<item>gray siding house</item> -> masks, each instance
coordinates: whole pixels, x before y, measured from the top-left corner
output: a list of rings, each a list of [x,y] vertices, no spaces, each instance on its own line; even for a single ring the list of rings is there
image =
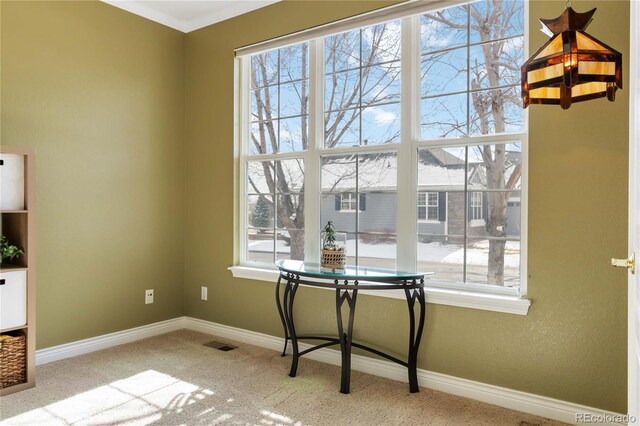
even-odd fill
[[[470,163],[466,173],[464,160],[441,149],[420,150],[418,172],[418,218],[417,231],[422,242],[445,241],[453,237],[463,235],[467,225],[468,235],[481,237],[488,235],[484,222],[488,216],[490,204],[486,190],[486,181],[483,163]],[[357,228],[359,233],[375,233],[384,239],[384,234],[396,234],[396,181],[395,156],[381,154],[365,160],[360,160],[358,180],[366,182],[365,188],[355,191],[355,178],[346,177],[353,168],[351,164],[356,159],[344,159],[333,164],[326,164],[322,167],[329,170],[328,175],[343,177],[323,185],[324,191],[321,206],[321,219],[323,224],[331,220],[338,231],[354,234],[356,230],[356,208],[359,212]],[[512,190],[507,201],[507,220],[506,233],[508,237],[519,238],[521,217],[520,204],[520,190]],[[513,156],[515,161],[519,161],[519,154],[514,152]],[[467,190],[465,197],[465,179]]]

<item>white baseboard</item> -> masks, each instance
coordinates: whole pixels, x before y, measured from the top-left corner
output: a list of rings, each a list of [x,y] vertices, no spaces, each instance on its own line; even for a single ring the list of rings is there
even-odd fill
[[[539,416],[572,424],[577,424],[577,414],[596,416],[608,419],[621,418],[620,414],[528,393],[451,376],[426,370],[418,369],[419,386],[428,388]],[[185,328],[281,352],[284,345],[283,338],[250,331],[194,318],[185,317]],[[374,375],[408,383],[406,368],[386,360],[375,359],[359,355],[352,355],[352,369]],[[334,365],[341,365],[340,353],[335,350],[324,348],[305,355],[306,358]],[[305,343],[299,343],[299,349],[304,350],[313,346]],[[602,424],[613,424],[604,422],[598,422]],[[336,378],[336,386],[340,378]],[[290,353],[290,344],[287,351]]]
[[[621,419],[622,415],[590,407],[506,388],[473,381],[426,370],[418,369],[418,380],[420,386],[555,420],[578,425],[578,415],[589,416],[600,419]],[[284,346],[282,338],[189,317],[180,317],[169,320],[41,350],[36,352],[36,364],[39,365],[162,334],[184,328],[280,352]],[[408,382],[406,368],[391,362],[352,354],[352,369],[374,375],[404,382]],[[306,354],[306,358],[334,365],[341,365],[340,352],[325,348]],[[299,343],[301,351],[312,346],[308,344]],[[599,424],[616,424],[599,420]]]
[[[172,319],[134,328],[99,336],[43,349],[36,351],[36,365],[40,365],[92,352],[111,347],[182,329],[186,328],[185,325],[185,316]]]

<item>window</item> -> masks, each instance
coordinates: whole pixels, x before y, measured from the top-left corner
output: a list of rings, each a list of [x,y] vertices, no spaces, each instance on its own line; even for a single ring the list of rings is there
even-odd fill
[[[355,193],[341,193],[340,196],[340,204],[339,211],[355,211],[357,208],[357,199]]]
[[[365,194],[359,194],[359,196],[352,192],[347,193],[343,193],[336,196],[335,210],[340,210],[338,211],[353,213],[357,210],[362,211],[366,209],[366,198]]]
[[[418,220],[425,221],[439,221],[439,193],[431,192],[422,192],[418,194]]]
[[[246,229],[246,261],[271,264],[278,258],[304,259],[304,159],[297,155],[308,148],[309,83],[308,44],[303,43],[252,56],[250,63],[250,137],[247,141],[249,157],[258,160],[246,162],[245,203],[248,218]]]
[[[470,195],[470,199],[469,203],[470,209],[469,220],[474,221],[483,220],[483,194],[480,192],[471,192]]]
[[[241,187],[241,264],[270,267],[280,257],[319,262],[320,230],[330,219],[338,232],[347,233],[347,262],[354,264],[436,272],[431,285],[506,293],[523,294],[525,271],[520,249],[527,235],[522,214],[526,196],[526,119],[519,98],[520,64],[525,60],[524,0],[482,1],[431,11],[426,3],[421,11],[398,19],[318,37],[312,40],[240,57]]]

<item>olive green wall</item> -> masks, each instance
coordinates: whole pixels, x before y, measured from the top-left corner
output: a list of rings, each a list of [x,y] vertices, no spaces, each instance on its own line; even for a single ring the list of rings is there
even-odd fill
[[[181,316],[183,309],[184,64],[185,34],[97,1],[65,2],[20,2],[2,1],[1,30],[2,144],[36,148],[37,250],[37,347],[42,348]],[[155,288],[155,304],[144,305],[144,290],[148,288]]]
[[[539,106],[530,107],[529,215],[529,296],[534,302],[527,317],[431,304],[419,366],[429,370],[622,413],[626,411],[626,274],[608,267],[610,256],[625,256],[627,234],[628,92],[621,90],[615,103],[599,100],[573,106],[566,112],[557,107]],[[273,284],[234,278],[227,269],[234,262],[234,154],[233,129],[234,48],[381,6],[381,2],[304,2],[283,2],[188,34],[186,53],[186,146],[185,315],[278,336],[283,335],[273,301]],[[406,347],[406,307],[402,301],[364,296],[359,301],[356,325],[358,338],[392,348]],[[573,7],[579,11],[599,7],[589,32],[621,51],[629,59],[629,1],[573,1]],[[302,328],[333,333],[335,324],[332,292],[307,289],[299,292],[296,311]],[[538,30],[537,17],[554,18],[564,10],[564,1],[530,2],[531,52],[547,39]],[[209,285],[209,302],[199,301],[200,285]]]
[[[38,348],[42,348],[185,315],[279,336],[282,332],[273,301],[273,283],[234,279],[226,268],[234,263],[234,235],[233,48],[376,8],[390,2],[284,2],[186,35],[99,2],[1,2],[1,143],[37,148],[38,314]],[[539,106],[530,107],[529,295],[534,302],[527,317],[429,304],[428,321],[420,357],[421,368],[618,412],[626,412],[626,276],[608,266],[608,258],[626,254],[628,96],[622,89],[615,104],[602,100],[573,105],[569,111]],[[400,300],[361,296],[356,324],[358,338],[392,348],[406,346],[406,309]],[[575,1],[572,6],[579,11],[599,7],[589,32],[629,56],[629,1]],[[298,293],[297,313],[302,328],[334,332],[333,293],[307,289]],[[531,51],[543,43],[545,36],[537,31],[536,17],[552,18],[562,13],[564,1],[530,2]],[[156,303],[143,305],[144,288],[155,288]],[[209,285],[209,302],[199,301],[200,285]]]

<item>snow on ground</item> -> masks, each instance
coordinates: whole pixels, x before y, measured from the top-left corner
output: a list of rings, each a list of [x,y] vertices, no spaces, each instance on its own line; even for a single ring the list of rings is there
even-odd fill
[[[463,245],[434,242],[428,243],[418,243],[418,261],[443,263],[448,264],[464,264],[464,254]],[[359,242],[358,253],[363,257],[387,259],[394,259],[396,255],[396,244],[375,244]],[[489,240],[481,240],[473,243],[467,251],[467,264],[474,265],[488,265]],[[520,243],[516,241],[510,241],[506,243],[505,256],[505,267],[519,268],[520,260]],[[249,242],[249,250],[253,252],[273,252],[273,241],[267,240]],[[277,253],[290,253],[290,248],[285,241],[277,240]],[[355,240],[347,240],[347,255],[352,255],[356,253]]]

